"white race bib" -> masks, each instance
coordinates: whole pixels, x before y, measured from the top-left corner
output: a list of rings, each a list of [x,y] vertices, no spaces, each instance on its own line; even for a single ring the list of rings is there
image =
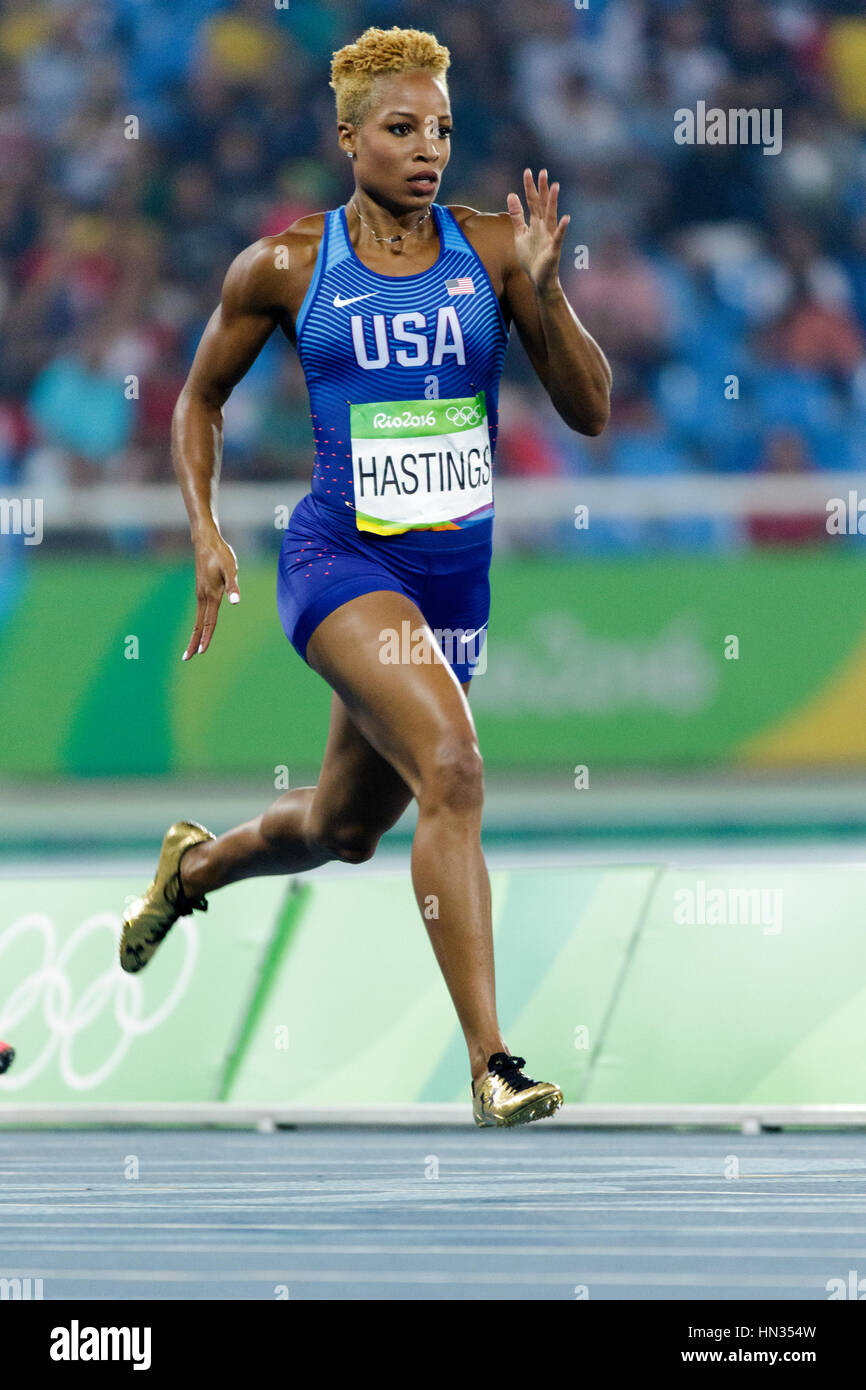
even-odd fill
[[[358,529],[384,534],[458,522],[492,506],[492,459],[484,391],[473,398],[368,403],[350,406],[350,421],[356,519]]]

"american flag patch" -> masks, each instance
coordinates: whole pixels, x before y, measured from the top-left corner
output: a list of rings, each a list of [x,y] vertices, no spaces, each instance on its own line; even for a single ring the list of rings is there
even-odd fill
[[[446,280],[445,285],[448,293],[452,295],[459,294],[471,294],[475,292],[474,282],[471,277],[458,277],[460,278]]]

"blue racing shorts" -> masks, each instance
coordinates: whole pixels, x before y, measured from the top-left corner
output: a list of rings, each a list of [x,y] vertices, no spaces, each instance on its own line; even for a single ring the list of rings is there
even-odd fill
[[[347,509],[346,516],[308,493],[293,510],[280,547],[276,598],[281,623],[290,643],[305,661],[308,638],[323,619],[347,601],[366,593],[387,589],[404,594],[418,606],[460,683],[466,683],[482,665],[490,604],[489,572],[492,550],[493,519],[459,531],[418,531],[387,536],[357,530],[353,514]],[[405,661],[409,634],[395,634],[391,653],[401,650]]]

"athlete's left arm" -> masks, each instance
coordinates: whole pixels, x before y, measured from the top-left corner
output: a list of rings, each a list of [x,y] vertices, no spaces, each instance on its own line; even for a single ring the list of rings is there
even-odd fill
[[[612,373],[603,351],[579,321],[558,279],[558,264],[568,216],[557,221],[556,207],[559,184],[548,185],[546,169],[541,171],[537,190],[529,169],[524,172],[524,187],[530,212],[529,226],[525,223],[522,204],[517,194],[508,194],[508,213],[499,215],[504,245],[503,290],[507,320],[513,318],[530,361],[559,415],[571,429],[586,435],[599,435],[609,419]]]

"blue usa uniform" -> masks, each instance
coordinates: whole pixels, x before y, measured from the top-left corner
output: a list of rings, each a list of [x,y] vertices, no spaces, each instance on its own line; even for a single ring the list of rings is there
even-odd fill
[[[277,603],[284,631],[302,658],[312,631],[330,612],[358,595],[386,588],[402,592],[416,603],[436,636],[459,681],[469,680],[480,659],[489,611],[489,574],[493,526],[493,468],[498,422],[498,390],[509,332],[485,268],[448,208],[431,204],[440,246],[438,259],[430,269],[410,276],[388,276],[364,267],[350,243],[345,207],[327,212],[314,272],[296,321],[297,346],[309,393],[316,450],[311,489],[294,510],[280,550]]]

